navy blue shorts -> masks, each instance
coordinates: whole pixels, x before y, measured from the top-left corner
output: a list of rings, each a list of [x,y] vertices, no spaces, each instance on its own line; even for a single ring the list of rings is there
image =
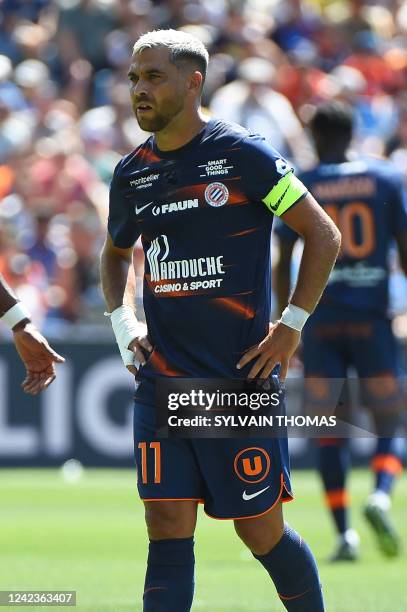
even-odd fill
[[[347,377],[350,367],[355,370],[359,379],[363,403],[372,408],[400,402],[401,391],[398,379],[402,371],[399,355],[399,349],[393,334],[390,320],[383,317],[368,316],[363,313],[348,313],[333,309],[323,309],[310,319],[303,331],[303,356],[305,375],[308,381],[308,393],[312,392],[312,378],[343,379]],[[320,384],[315,387],[315,394],[321,396],[323,390]]]
[[[201,438],[191,439],[169,438],[157,438],[155,431],[156,418],[153,400],[148,404],[135,401],[134,422],[135,457],[138,476],[138,488],[141,499],[145,501],[172,500],[195,500],[203,504],[206,514],[218,519],[234,519],[255,517],[266,513],[279,501],[289,501],[293,498],[291,490],[287,439],[278,438],[215,439]]]

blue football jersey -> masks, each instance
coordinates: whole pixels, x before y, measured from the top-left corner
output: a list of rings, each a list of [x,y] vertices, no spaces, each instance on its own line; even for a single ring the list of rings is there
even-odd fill
[[[143,300],[148,329],[154,350],[140,374],[142,380],[156,376],[237,377],[236,364],[244,352],[267,335],[270,315],[270,235],[274,215],[280,215],[305,195],[306,189],[294,174],[289,164],[262,138],[236,125],[211,119],[193,140],[177,150],[165,152],[158,149],[153,136],[132,153],[121,160],[115,170],[111,185],[108,230],[115,246],[129,249],[141,235],[145,258]]]
[[[314,169],[304,173],[299,177],[320,204],[331,217],[341,231],[342,241],[341,251],[317,310],[327,306],[374,313],[382,315],[387,313],[388,305],[389,266],[388,262],[389,250],[395,236],[400,232],[407,229],[407,213],[402,180],[392,164],[384,160],[370,159],[361,159],[337,164],[320,164]],[[275,228],[281,239],[294,241],[299,237],[287,226],[282,224]]]

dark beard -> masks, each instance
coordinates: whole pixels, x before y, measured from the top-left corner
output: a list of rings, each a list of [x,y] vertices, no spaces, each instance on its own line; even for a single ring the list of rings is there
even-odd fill
[[[140,118],[135,111],[136,118],[139,125],[142,130],[154,133],[163,130],[183,108],[183,98],[179,97],[166,105],[166,113],[164,114],[155,111],[154,116],[150,118],[142,116]]]
[[[141,119],[136,113],[136,118],[139,125],[142,130],[149,132],[156,132],[160,131],[166,127],[171,121],[172,117],[164,116],[159,114],[155,114],[155,116],[150,118],[144,117],[142,115]]]

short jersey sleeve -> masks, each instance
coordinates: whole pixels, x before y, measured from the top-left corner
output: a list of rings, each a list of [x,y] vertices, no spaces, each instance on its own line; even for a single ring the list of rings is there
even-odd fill
[[[108,231],[112,239],[114,245],[120,248],[129,248],[133,246],[137,240],[140,234],[134,219],[131,215],[132,209],[129,200],[125,198],[120,183],[120,172],[122,160],[120,161],[114,171],[110,186],[109,199]]]
[[[280,216],[303,197],[307,193],[307,189],[295,175],[292,166],[269,144],[259,135],[249,135],[242,141],[242,162],[245,190],[250,200],[263,202],[266,207],[276,216]]]

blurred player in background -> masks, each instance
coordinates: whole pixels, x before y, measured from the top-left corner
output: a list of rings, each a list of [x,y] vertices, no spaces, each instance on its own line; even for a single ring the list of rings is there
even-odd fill
[[[14,344],[26,368],[26,377],[22,384],[23,390],[29,394],[36,395],[51,384],[56,376],[54,363],[62,363],[66,360],[54,351],[49,345],[47,341],[31,322],[30,314],[26,307],[19,302],[0,275],[0,320],[13,331]]]
[[[379,159],[352,159],[348,152],[352,137],[353,117],[351,108],[340,102],[328,102],[317,108],[310,125],[320,163],[316,168],[301,175],[301,179],[339,228],[342,235],[341,251],[323,296],[303,335],[303,358],[307,397],[310,402],[330,401],[328,385],[323,390],[320,384],[315,387],[314,378],[345,379],[351,366],[359,375],[362,399],[371,412],[379,435],[371,466],[375,476],[374,489],[365,506],[365,516],[375,531],[382,552],[389,556],[397,556],[401,545],[389,517],[390,497],[395,477],[402,469],[399,441],[395,436],[398,425],[398,413],[401,407],[401,392],[398,379],[400,370],[397,347],[388,316],[389,249],[395,239],[397,243],[401,267],[407,274],[407,218],[401,178],[390,163]],[[349,464],[349,450],[345,439],[319,439],[319,466],[327,501],[340,539],[331,560],[353,560],[358,556],[359,536],[349,525],[348,499],[346,480]],[[280,258],[277,268],[277,291],[281,308],[289,297],[292,251],[298,236],[282,224],[277,230],[280,240]]]
[[[194,566],[193,542],[198,502],[204,502],[206,512],[217,519],[234,519],[236,532],[269,573],[286,609],[321,612],[324,608],[316,565],[311,551],[294,530],[283,524],[282,502],[291,499],[286,439],[165,439],[156,437],[154,385],[157,377],[179,376],[193,378],[268,378],[279,362],[284,379],[290,358],[298,344],[303,323],[319,299],[339,249],[339,231],[296,178],[291,168],[262,137],[251,135],[242,127],[206,117],[200,112],[200,100],[209,56],[201,41],[185,33],[165,30],[144,34],[135,45],[129,75],[133,109],[141,128],[155,134],[117,164],[111,186],[108,233],[101,260],[102,287],[124,363],[141,381],[136,393],[135,420],[135,445],[139,493],[144,502],[150,543],[144,595],[144,612],[187,612],[192,605]],[[305,245],[301,274],[294,295],[281,320],[269,330],[270,300],[270,236],[273,214],[279,216],[304,237]],[[141,234],[146,258],[143,299],[149,337],[136,318],[133,307],[135,286],[132,262],[134,244]]]

